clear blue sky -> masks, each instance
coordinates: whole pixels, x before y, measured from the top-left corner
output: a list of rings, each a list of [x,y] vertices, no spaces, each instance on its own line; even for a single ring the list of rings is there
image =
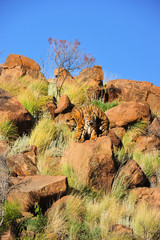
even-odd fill
[[[49,47],[48,38],[53,36],[53,38],[71,40],[78,39],[87,52],[92,54],[96,59],[96,64],[101,65],[106,76],[110,78],[120,78],[145,81],[151,82],[155,85],[160,86],[160,0],[78,0],[11,0],[0,0],[0,52],[5,50],[5,52],[0,58],[3,63],[6,57],[11,53],[23,55],[33,59],[41,65],[41,59],[46,59],[47,51]]]

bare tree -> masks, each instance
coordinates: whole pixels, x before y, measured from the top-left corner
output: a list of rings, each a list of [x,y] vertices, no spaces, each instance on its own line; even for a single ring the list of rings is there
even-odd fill
[[[0,227],[2,224],[4,219],[5,213],[5,203],[8,189],[9,183],[8,185],[9,179],[8,170],[6,164],[6,158],[4,156],[0,156]]]
[[[86,67],[90,67],[94,64],[95,60],[95,59],[91,54],[87,54],[82,50],[80,46],[80,42],[77,39],[72,42],[65,40],[61,40],[55,39],[50,37],[48,41],[49,41],[50,47],[48,54],[48,57],[50,64],[53,68],[57,68],[58,70],[56,81],[56,85],[57,95],[60,96],[60,94],[62,87],[70,72],[74,72],[81,69]],[[63,78],[59,86],[60,75]],[[65,75],[63,70],[68,70],[66,71],[65,71]]]

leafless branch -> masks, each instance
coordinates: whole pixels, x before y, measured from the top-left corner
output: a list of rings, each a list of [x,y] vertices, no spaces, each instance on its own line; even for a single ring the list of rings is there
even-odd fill
[[[8,189],[8,185],[9,179],[8,170],[6,164],[6,158],[4,156],[0,156],[0,227],[2,224],[4,219],[5,213],[5,205],[6,197]]]

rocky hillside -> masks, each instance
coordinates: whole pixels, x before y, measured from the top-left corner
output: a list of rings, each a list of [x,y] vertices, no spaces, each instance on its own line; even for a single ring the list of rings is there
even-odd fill
[[[59,99],[56,95],[55,84],[57,77],[57,69],[54,70],[55,79],[46,79],[40,71],[40,67],[35,61],[24,56],[12,54],[7,57],[5,64],[0,64],[0,180],[0,208],[3,210],[3,201],[5,210],[3,223],[0,227],[1,239],[71,239],[75,240],[84,239],[160,239],[160,87],[155,86],[151,83],[124,79],[111,80],[103,86],[103,72],[102,67],[97,65],[92,68],[83,69],[78,76],[72,76],[63,69],[59,78],[59,85],[63,80],[63,76],[68,74]],[[70,118],[74,109],[89,105],[95,105],[105,113],[109,121],[109,133],[105,136],[98,136],[96,141],[88,139],[81,143],[74,141],[75,132],[70,132],[65,120]],[[3,211],[1,211],[0,222],[3,218]]]

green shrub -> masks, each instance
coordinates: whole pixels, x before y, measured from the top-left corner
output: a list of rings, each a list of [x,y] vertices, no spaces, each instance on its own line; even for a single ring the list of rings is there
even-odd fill
[[[19,204],[15,202],[10,202],[12,203],[6,203],[5,207],[5,211],[4,220],[2,226],[0,228],[0,233],[2,233],[8,230],[9,227],[11,223],[15,225],[16,225],[16,220],[22,217],[21,213],[21,209]]]
[[[94,100],[93,99],[92,104],[96,106],[102,110],[104,112],[120,104],[121,103],[117,101],[119,100],[115,100],[111,102],[107,102],[105,103],[99,100]]]
[[[29,217],[24,220],[23,224],[23,228],[27,228],[28,231],[32,231],[37,234],[38,233],[44,232],[44,229],[47,223],[47,217],[42,214],[42,210],[40,208],[38,204],[35,204],[34,208],[34,212],[35,216],[33,217]]]

